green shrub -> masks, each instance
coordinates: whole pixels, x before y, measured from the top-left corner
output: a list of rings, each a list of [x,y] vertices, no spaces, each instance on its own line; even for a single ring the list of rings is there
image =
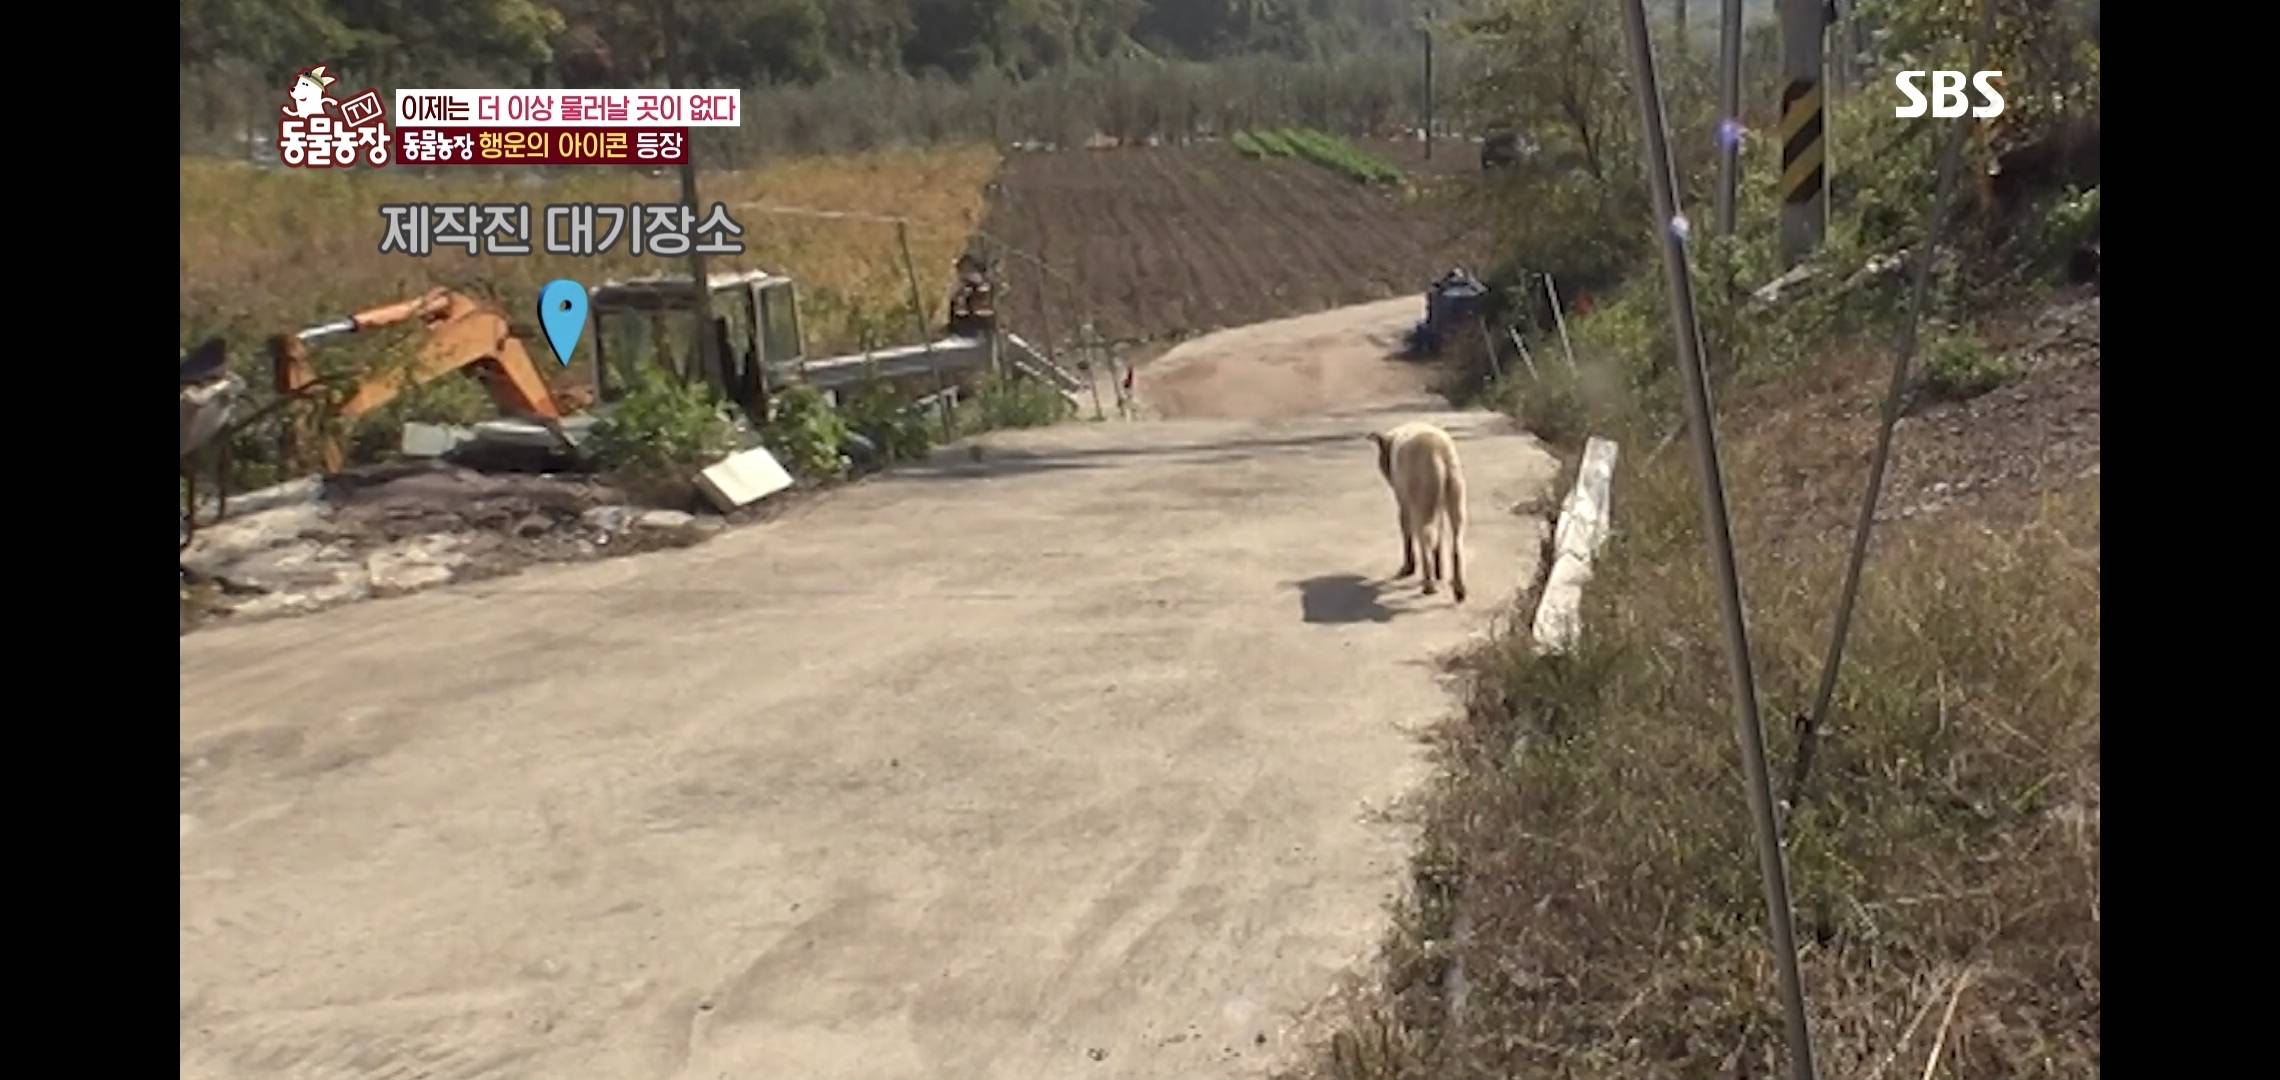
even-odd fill
[[[1507,262],[1491,274],[1492,278],[1518,281],[1533,294],[1542,290],[1541,274],[1550,274],[1563,301],[1571,304],[1584,292],[1603,297],[1617,289],[1639,269],[1654,270],[1652,236],[1643,226],[1649,214],[1643,205],[1628,202],[1629,193],[1613,189],[1577,172],[1497,179],[1486,189],[1487,224]],[[1660,295],[1660,277],[1650,274],[1638,279]]]
[[[1933,337],[1925,350],[1922,377],[1923,388],[1936,398],[1946,400],[1963,400],[1986,393],[2016,377],[2017,372],[2009,360],[1989,350],[1978,339],[1962,334],[1941,334]]]
[[[1508,402],[1513,412],[1533,434],[1550,445],[1565,448],[1579,447],[1589,433],[1589,419],[1574,380],[1555,376],[1523,385],[1516,385],[1496,396]]]
[[[791,473],[805,478],[822,479],[840,476],[846,467],[842,451],[849,429],[847,423],[829,404],[818,389],[804,384],[791,386],[776,395],[772,416],[762,430],[763,443]]]
[[[596,465],[606,470],[687,471],[708,465],[737,448],[733,428],[711,388],[703,384],[685,384],[655,367],[644,366],[636,372],[628,391],[594,427],[587,451]]]
[[[2063,269],[2077,250],[2093,242],[2099,236],[2099,188],[2094,186],[2086,190],[2069,189],[2054,199],[2044,211],[2034,217],[2028,239],[2030,258],[2043,269]]]
[[[1616,372],[1633,384],[1643,384],[1676,367],[1676,353],[1673,326],[1660,280],[1648,276],[1596,306],[1588,316],[1569,320],[1568,326],[1579,365]]]
[[[1265,156],[1268,152],[1261,144],[1258,138],[1247,132],[1238,132],[1233,136],[1231,141],[1235,150],[1244,157],[1256,159]]]
[[[1057,390],[1040,380],[984,377],[966,410],[966,423],[960,425],[969,432],[1047,426],[1066,418],[1072,412],[1069,403]]]
[[[872,378],[843,397],[841,413],[850,429],[861,434],[878,447],[884,464],[924,459],[934,445],[933,432],[924,414],[913,412],[887,381]]]
[[[643,366],[634,374],[628,391],[596,424],[584,451],[589,460],[639,503],[672,507],[684,505],[695,497],[694,473],[738,448],[734,429],[721,403],[706,384],[685,384],[654,366]]]

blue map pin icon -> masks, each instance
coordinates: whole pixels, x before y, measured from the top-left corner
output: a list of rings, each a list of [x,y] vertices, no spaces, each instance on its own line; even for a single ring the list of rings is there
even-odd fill
[[[551,282],[543,288],[539,303],[539,319],[544,332],[560,363],[565,366],[569,365],[586,323],[588,312],[588,291],[576,281],[562,279]]]

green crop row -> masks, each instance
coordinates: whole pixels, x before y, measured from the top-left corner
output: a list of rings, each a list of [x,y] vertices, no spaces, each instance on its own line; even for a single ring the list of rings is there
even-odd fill
[[[1266,157],[1290,157],[1296,154],[1295,148],[1283,135],[1270,131],[1246,131],[1235,134],[1231,140],[1236,150],[1246,158],[1258,159]]]
[[[1355,147],[1344,139],[1311,129],[1285,129],[1280,136],[1300,157],[1361,183],[1399,183],[1403,176],[1398,170]]]

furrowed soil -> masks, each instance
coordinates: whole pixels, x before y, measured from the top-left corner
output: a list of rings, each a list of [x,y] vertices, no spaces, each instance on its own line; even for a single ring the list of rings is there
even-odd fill
[[[992,187],[983,228],[989,239],[1050,265],[1050,276],[1021,254],[1000,257],[1006,288],[1000,315],[1019,332],[1068,342],[1088,314],[1098,334],[1110,341],[1162,340],[1352,304],[1416,293],[1420,318],[1425,286],[1451,266],[1477,263],[1485,234],[1463,209],[1463,163],[1478,158],[1470,143],[1444,143],[1428,166],[1412,144],[1371,141],[1363,148],[1412,175],[1404,187],[1363,185],[1297,159],[1246,159],[1224,142],[1009,155]]]

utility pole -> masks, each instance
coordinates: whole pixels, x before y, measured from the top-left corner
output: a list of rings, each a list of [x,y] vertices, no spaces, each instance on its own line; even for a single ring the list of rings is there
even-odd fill
[[[692,235],[688,258],[693,283],[696,318],[697,370],[690,373],[709,382],[724,393],[731,393],[717,348],[705,255],[695,243]],[[679,89],[681,81],[674,23],[675,7],[673,0],[659,0],[658,11],[661,42],[665,55],[668,89]],[[694,128],[690,128],[680,170],[682,201],[691,215],[700,214],[694,160]]]
[[[1434,4],[1428,3],[1423,24],[1424,52],[1424,153],[1425,160],[1430,160],[1433,146],[1434,128],[1434,98],[1435,84],[1433,68],[1433,21],[1435,14]]]
[[[1719,69],[1719,174],[1715,212],[1717,236],[1730,238],[1734,235],[1739,176],[1739,146],[1743,132],[1740,116],[1740,79],[1739,70],[1742,22],[1742,0],[1722,0],[1721,9]]]
[[[1785,81],[1780,98],[1781,112],[1778,130],[1782,152],[1780,253],[1783,269],[1791,269],[1819,247],[1826,233],[1827,213],[1825,154],[1825,114],[1822,78],[1826,0],[1779,0]]]

